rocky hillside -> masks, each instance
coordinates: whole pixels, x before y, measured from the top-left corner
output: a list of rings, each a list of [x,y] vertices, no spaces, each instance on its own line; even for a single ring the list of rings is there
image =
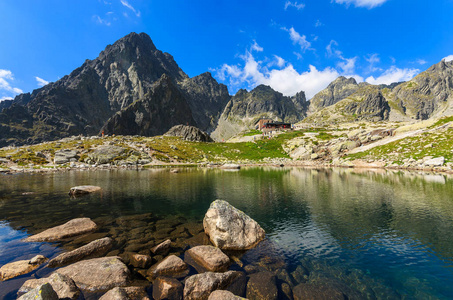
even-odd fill
[[[307,113],[309,117],[303,121],[306,123],[315,122],[324,124],[360,121],[383,121],[387,120],[394,121],[400,121],[423,120],[435,117],[453,115],[453,62],[440,61],[408,82],[386,85],[372,85],[365,83],[357,84],[353,78],[339,77],[326,88],[312,98]]]
[[[229,95],[225,86],[219,84],[209,75],[204,74],[190,79],[179,67],[171,55],[157,49],[148,35],[132,33],[105,48],[95,60],[88,60],[70,74],[55,82],[29,93],[19,95],[11,102],[4,102],[0,116],[0,146],[12,144],[35,143],[46,140],[52,140],[76,134],[91,135],[100,133],[101,129],[108,130],[115,128],[123,133],[126,129],[128,134],[161,134],[167,131],[172,125],[189,123],[207,129],[213,130],[220,112],[229,99]],[[167,112],[161,116],[173,116],[168,122],[159,121],[155,111],[139,120],[145,110],[146,103],[151,104],[148,108],[157,108],[161,112],[166,109],[181,110],[180,112]],[[164,93],[157,93],[155,87],[164,74],[173,82],[171,95]],[[133,122],[117,126],[120,114],[122,122],[131,122],[132,109],[139,109]],[[171,108],[167,105],[172,101],[176,102]],[[169,99],[175,94],[179,99]],[[139,123],[144,128],[136,128]]]
[[[233,98],[227,104],[220,117],[218,126],[211,136],[216,140],[228,139],[242,131],[254,128],[255,123],[261,118],[269,118],[276,121],[291,122],[296,122],[302,119],[306,110],[306,105],[305,96],[302,91],[292,98],[284,96],[280,93],[275,91],[269,86],[261,85],[249,92],[243,89],[239,90]]]

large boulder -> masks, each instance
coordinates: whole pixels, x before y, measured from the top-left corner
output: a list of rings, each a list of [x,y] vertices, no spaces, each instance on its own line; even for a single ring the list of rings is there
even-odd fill
[[[91,258],[100,257],[107,253],[111,249],[113,245],[113,240],[108,237],[104,238],[93,241],[86,245],[66,253],[61,254],[49,261],[48,267],[53,268],[61,267],[84,259]]]
[[[78,154],[76,150],[64,149],[63,149],[55,152],[54,163],[57,164],[63,164],[71,162],[74,162],[78,160]]]
[[[22,260],[10,263],[3,265],[0,269],[0,281],[4,281],[25,274],[29,273],[37,269],[42,264],[47,260],[44,256],[39,255],[29,260]]]
[[[102,190],[101,187],[97,186],[87,185],[83,185],[85,186],[80,186],[72,187],[69,192],[69,195],[74,196],[84,195],[87,194],[97,192]]]
[[[185,252],[185,261],[190,264],[191,260],[205,269],[209,271],[216,272],[226,271],[230,263],[229,257],[223,253],[220,249],[212,246],[206,245],[200,245],[202,246],[197,246],[190,249]],[[194,266],[196,269],[198,267]]]
[[[198,127],[183,125],[176,125],[171,128],[166,134],[165,132],[165,136],[176,136],[181,137],[185,140],[189,141],[204,142],[213,142],[213,139],[205,132],[197,128]]]
[[[101,146],[93,150],[93,152],[89,153],[86,161],[88,161],[99,164],[104,164],[112,162],[115,158],[122,156],[127,150],[128,149],[122,147],[111,145],[107,145],[109,146]]]
[[[119,257],[113,256],[111,257],[95,258],[78,262],[58,270],[58,273],[68,276],[73,279],[77,286],[82,290],[97,291],[101,291],[110,289],[114,287],[127,285],[130,275],[130,273],[127,267],[121,260]]]
[[[224,273],[219,273],[209,272],[193,275],[187,278],[185,282],[184,293],[184,300],[206,300],[214,290],[227,290],[236,295],[243,295],[245,291],[246,277],[244,273],[237,271],[229,271]]]
[[[95,231],[97,227],[95,223],[89,218],[76,218],[65,223],[65,224],[48,229],[38,234],[28,237],[23,241],[30,242],[49,242],[58,241],[67,238],[91,232]]]
[[[158,300],[162,300],[166,299],[171,300],[182,300],[183,294],[183,285],[177,280],[173,278],[161,277],[157,277],[153,283],[153,299]]]
[[[188,273],[188,265],[180,258],[174,255],[170,255],[164,259],[164,260],[150,268],[147,272],[147,275],[152,279],[153,279],[159,276],[164,276],[178,278],[186,276]]]
[[[258,223],[243,212],[237,209],[224,200],[215,200],[210,206],[204,218],[203,223],[205,233],[209,236],[212,243],[218,248],[228,250],[242,250],[251,249],[264,239],[265,235],[265,232]]]
[[[49,283],[46,283],[34,289],[18,298],[18,300],[58,300],[59,298],[57,294]]]
[[[60,299],[68,299],[74,300],[79,298],[80,292],[73,280],[67,276],[57,273],[53,273],[50,277],[46,278],[34,279],[27,280],[21,287],[17,293],[26,293],[44,284],[49,283],[57,294]]]

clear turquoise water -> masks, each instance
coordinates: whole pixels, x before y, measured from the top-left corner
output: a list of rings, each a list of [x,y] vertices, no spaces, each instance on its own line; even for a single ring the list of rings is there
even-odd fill
[[[189,219],[201,220],[213,199],[224,199],[245,212],[262,225],[277,254],[283,256],[291,271],[301,265],[308,270],[310,280],[318,278],[332,278],[354,290],[361,298],[378,299],[453,299],[453,178],[442,175],[412,173],[359,171],[348,169],[319,170],[292,168],[245,168],[235,172],[209,169],[185,169],[174,175],[167,169],[141,170],[85,171],[40,175],[0,175],[0,265],[22,258],[29,258],[38,253],[44,253],[50,257],[61,251],[57,245],[20,242],[20,238],[80,216],[93,218],[137,214],[149,212],[162,216],[181,215]],[[85,184],[100,185],[103,189],[102,193],[74,199],[66,196],[70,187]],[[0,283],[0,298],[8,298],[29,276]]]

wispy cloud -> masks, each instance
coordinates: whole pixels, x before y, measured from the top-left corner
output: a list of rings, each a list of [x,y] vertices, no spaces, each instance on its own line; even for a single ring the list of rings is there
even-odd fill
[[[6,100],[13,100],[13,98],[11,97],[2,97],[1,99],[0,97],[0,102]]]
[[[286,31],[289,33],[291,41],[294,43],[292,44],[297,44],[300,46],[302,51],[304,52],[311,47],[311,43],[308,41],[305,35],[302,35],[295,30],[294,27],[292,27],[288,29],[285,27],[281,27],[281,29]]]
[[[366,72],[371,73],[379,71],[383,71],[382,68],[377,67],[376,64],[380,63],[380,59],[378,54],[376,53],[372,54],[369,54],[365,59],[369,64],[369,65]]]
[[[137,10],[130,4],[126,1],[124,0],[120,0],[122,5],[126,7],[132,11],[133,11],[134,14],[138,17],[142,16],[141,15],[141,12],[138,10]]]
[[[289,1],[286,1],[284,8],[286,11],[289,7],[293,7],[297,9],[298,10],[303,9],[305,6],[305,4],[301,3],[296,2],[298,1],[293,2]]]
[[[49,84],[49,81],[47,81],[39,77],[35,76],[35,78],[39,86],[41,86],[41,87],[46,85]]]
[[[337,49],[338,45],[338,44],[335,40],[331,40],[329,44],[326,47],[327,56],[330,57],[335,57],[340,59],[336,66],[342,70],[342,74],[346,76],[351,76],[355,72],[355,68],[358,57],[346,58],[341,51]]]
[[[317,20],[314,26],[316,27],[320,27],[324,25],[320,20]]]
[[[408,68],[402,69],[398,68],[395,66],[391,66],[390,68],[384,71],[381,75],[376,78],[372,76],[366,78],[366,82],[370,83],[371,84],[390,84],[396,82],[406,81],[410,80],[420,72],[420,70],[418,69],[414,69]]]
[[[111,22],[107,21],[108,20],[102,18],[98,15],[93,15],[92,19],[98,24],[108,26],[112,25],[111,24]]]
[[[423,59],[418,59],[414,62],[418,64],[423,65],[427,64],[427,61]]]
[[[12,72],[10,70],[0,69],[0,92],[2,92],[2,96],[1,94],[2,99],[10,98],[15,95],[19,94],[24,92],[22,90],[16,87],[13,87],[11,82],[14,81],[14,77]]]
[[[352,4],[356,7],[362,7],[370,9],[380,6],[389,0],[333,0],[331,1],[340,4],[345,4],[348,6]]]
[[[453,61],[453,55],[450,55],[444,58],[442,59],[446,62],[448,62]]]

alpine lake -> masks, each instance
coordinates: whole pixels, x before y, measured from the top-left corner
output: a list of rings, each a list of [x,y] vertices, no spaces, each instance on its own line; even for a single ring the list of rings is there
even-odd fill
[[[316,284],[327,289],[339,289],[350,299],[453,299],[453,177],[449,175],[418,172],[354,169],[318,169],[275,167],[244,167],[235,171],[210,168],[180,168],[178,173],[172,173],[169,168],[134,170],[69,171],[60,173],[0,175],[0,266],[16,260],[27,259],[39,254],[52,258],[65,251],[72,250],[98,238],[108,236],[114,239],[115,245],[109,255],[120,255],[125,252],[145,253],[154,245],[168,238],[172,240],[172,253],[182,256],[184,251],[191,246],[208,242],[203,232],[202,220],[211,203],[217,199],[225,200],[257,221],[266,232],[266,239],[255,248],[246,252],[230,254],[236,258],[230,269],[240,270],[248,274],[262,270],[272,271],[277,277],[277,287],[284,283],[292,287],[304,282]],[[95,233],[57,243],[25,243],[23,238],[78,217],[89,217],[99,225]],[[46,277],[55,270],[43,266],[33,272],[0,283],[0,299],[15,299],[19,288],[28,279]],[[69,188],[80,185],[96,185],[102,187],[102,192],[75,198],[68,197]],[[137,270],[131,269],[135,283],[147,286],[147,282]]]

